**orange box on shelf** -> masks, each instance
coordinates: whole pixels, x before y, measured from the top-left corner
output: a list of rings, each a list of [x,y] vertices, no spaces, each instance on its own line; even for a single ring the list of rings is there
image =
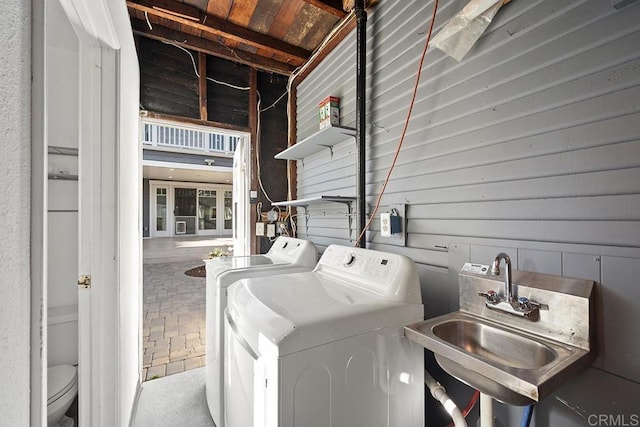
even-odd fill
[[[327,96],[323,101],[319,103],[319,122],[320,130],[330,126],[339,125],[339,117],[340,119],[339,106],[340,98],[333,96]]]

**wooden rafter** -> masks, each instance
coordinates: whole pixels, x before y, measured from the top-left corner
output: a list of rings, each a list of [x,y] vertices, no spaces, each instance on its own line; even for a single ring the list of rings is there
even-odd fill
[[[206,54],[199,52],[198,55],[198,63],[199,85],[199,101],[200,119],[205,121],[209,119],[208,118],[207,79]]]
[[[262,49],[273,54],[279,54],[292,64],[297,66],[302,64],[312,53],[304,49],[266,35],[232,23],[212,15],[207,14],[192,6],[167,0],[127,0],[127,5],[130,9],[140,11],[147,14],[173,21],[182,25],[188,27],[214,35]]]
[[[343,10],[342,5],[342,0],[304,0],[305,2],[334,15],[342,19],[347,13]]]
[[[294,65],[288,64],[241,50],[233,50],[211,40],[195,36],[190,35],[155,24],[152,31],[143,20],[132,19],[132,25],[134,34],[141,36],[164,42],[176,44],[189,49],[243,64],[252,66],[265,71],[274,72],[279,74],[288,75],[295,69]]]

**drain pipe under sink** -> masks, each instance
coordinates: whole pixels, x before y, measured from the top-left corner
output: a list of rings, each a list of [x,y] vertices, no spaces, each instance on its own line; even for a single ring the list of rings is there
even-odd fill
[[[439,383],[425,370],[424,374],[425,382],[434,398],[440,402],[452,419],[456,427],[467,427],[466,421],[460,410],[447,394],[445,388]]]
[[[493,402],[493,398],[490,396],[480,392],[480,427],[493,427],[494,425]]]

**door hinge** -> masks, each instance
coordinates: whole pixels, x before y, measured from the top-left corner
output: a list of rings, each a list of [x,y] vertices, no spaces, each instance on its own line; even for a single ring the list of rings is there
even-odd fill
[[[78,280],[78,286],[81,288],[86,289],[91,288],[91,275],[80,275],[79,279]]]

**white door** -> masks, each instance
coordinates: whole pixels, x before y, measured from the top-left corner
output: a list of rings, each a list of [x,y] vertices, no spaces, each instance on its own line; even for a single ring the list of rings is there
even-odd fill
[[[169,186],[151,185],[150,188],[150,223],[151,237],[167,237],[172,235],[173,231],[173,223],[172,204],[170,198],[171,194]]]
[[[140,167],[137,147],[130,142],[135,141],[137,117],[137,102],[133,103],[127,93],[135,83],[122,69],[132,70],[133,44],[122,25],[126,14],[126,6],[102,0],[59,0],[78,40],[79,78],[46,83],[73,86],[78,88],[78,248],[78,383],[79,425],[97,427],[129,424],[136,385],[139,380],[138,363],[139,351],[139,307],[141,300],[136,287],[139,276],[140,251],[138,217]],[[113,16],[120,26],[114,27]],[[121,287],[120,282],[127,283],[127,287]],[[123,39],[126,49],[119,43]]]
[[[245,256],[250,254],[250,238],[251,236],[250,227],[250,146],[246,138],[242,138],[237,144],[234,156],[233,169],[233,187],[232,202],[233,204],[232,217],[234,252],[234,256]]]

